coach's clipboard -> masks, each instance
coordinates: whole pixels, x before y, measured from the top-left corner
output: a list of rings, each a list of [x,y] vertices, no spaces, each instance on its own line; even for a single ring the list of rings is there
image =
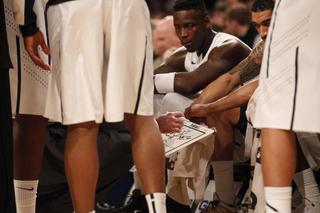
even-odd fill
[[[166,157],[167,157],[174,152],[175,152],[193,143],[210,135],[211,134],[215,134],[216,130],[215,129],[211,129],[201,125],[195,123],[183,118],[184,122],[184,126],[182,128],[180,133],[173,133],[161,134],[164,142],[165,149],[165,153]]]

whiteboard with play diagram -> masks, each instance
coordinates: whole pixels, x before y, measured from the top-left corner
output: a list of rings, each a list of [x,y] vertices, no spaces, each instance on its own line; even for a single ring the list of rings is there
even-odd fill
[[[211,129],[201,125],[197,124],[186,119],[184,119],[184,125],[182,128],[180,133],[173,133],[161,134],[164,142],[165,150],[165,155],[167,156],[179,150],[180,149],[185,147],[193,143],[210,135],[211,134],[215,134],[216,130],[215,129]]]

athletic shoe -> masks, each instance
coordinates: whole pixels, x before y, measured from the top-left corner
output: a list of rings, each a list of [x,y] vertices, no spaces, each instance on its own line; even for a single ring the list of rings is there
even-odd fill
[[[167,197],[166,201],[167,213],[191,213],[191,210],[189,206],[188,205],[184,205],[180,203],[177,202],[168,196]]]
[[[112,212],[116,209],[115,206],[113,206],[109,205],[106,201],[102,200],[100,201],[96,204],[96,206],[99,210],[103,210],[102,211],[107,213]]]
[[[220,201],[216,193],[214,195],[214,200],[209,204],[207,208],[200,212],[203,213],[235,213],[236,209],[236,207],[232,205],[225,204],[224,202]]]
[[[139,189],[136,189],[132,191],[132,195],[130,199],[125,206],[118,208],[111,212],[115,213],[148,213],[148,206],[144,195],[141,195],[141,193]]]
[[[141,195],[139,188],[132,191],[132,196],[128,202],[126,206],[113,210],[112,213],[148,213],[148,207],[147,202],[144,195]],[[181,204],[168,197],[168,195],[166,201],[167,213],[191,213],[191,210],[189,206]]]

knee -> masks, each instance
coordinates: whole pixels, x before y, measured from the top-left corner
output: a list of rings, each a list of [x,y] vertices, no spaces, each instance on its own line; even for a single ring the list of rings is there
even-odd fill
[[[225,124],[228,123],[228,116],[226,115],[226,111],[222,112],[218,112],[212,113],[209,117],[208,115],[207,120],[209,127],[212,127]]]
[[[177,93],[167,93],[164,97],[162,103],[162,112],[163,114],[167,112],[179,111],[184,112],[186,108],[190,106],[190,105],[195,99],[193,96],[189,97],[184,96]]]

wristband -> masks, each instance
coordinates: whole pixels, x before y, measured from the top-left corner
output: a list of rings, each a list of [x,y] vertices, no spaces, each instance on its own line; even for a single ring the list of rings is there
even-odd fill
[[[173,72],[175,73],[158,74],[154,76],[154,79],[155,93],[164,94],[170,92],[174,92],[174,82],[175,74],[177,73]]]

